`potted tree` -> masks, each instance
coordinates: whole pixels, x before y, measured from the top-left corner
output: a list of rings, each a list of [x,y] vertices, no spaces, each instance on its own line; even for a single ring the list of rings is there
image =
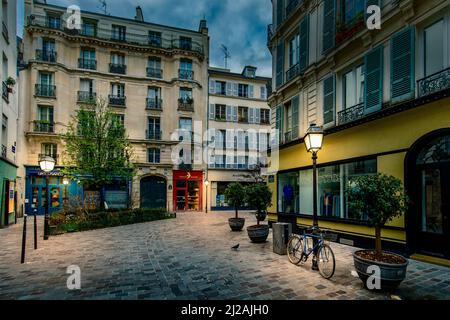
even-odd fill
[[[13,88],[15,85],[16,84],[16,80],[10,76],[9,76],[6,81],[7,89],[8,92],[11,93],[13,92]]]
[[[229,224],[232,231],[241,231],[245,223],[245,218],[239,218],[238,213],[238,209],[244,204],[245,196],[245,190],[243,186],[239,183],[230,183],[225,191],[225,201],[230,205],[234,207],[235,211],[235,217],[229,219]]]
[[[256,209],[257,225],[249,226],[247,229],[248,235],[252,242],[257,243],[261,243],[266,241],[269,234],[269,225],[261,225],[260,222],[264,220],[267,214],[267,208],[271,205],[272,193],[266,184],[262,183],[256,183],[247,187],[246,188],[246,203],[251,207]]]
[[[355,268],[360,278],[367,287],[367,280],[373,273],[373,269],[367,270],[372,266],[378,266],[380,271],[380,281],[381,287],[376,289],[392,289],[397,287],[404,279],[406,275],[408,260],[402,256],[382,250],[381,231],[385,224],[395,218],[405,213],[408,201],[403,189],[402,182],[395,177],[382,174],[356,177],[350,181],[350,185],[347,191],[349,210],[356,216],[367,218],[368,224],[375,229],[375,250],[364,250],[356,251],[353,255]]]

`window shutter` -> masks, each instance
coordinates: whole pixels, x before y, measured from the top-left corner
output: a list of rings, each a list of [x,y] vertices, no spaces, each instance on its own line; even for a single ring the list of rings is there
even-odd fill
[[[232,106],[232,117],[233,117],[232,121],[234,122],[238,122],[238,107],[236,106]]]
[[[214,80],[210,80],[209,83],[209,93],[211,94],[215,94],[215,82]]]
[[[276,70],[276,88],[280,87],[283,83],[284,69],[284,42],[282,41],[278,44],[277,51]]]
[[[233,91],[232,95],[237,96],[238,96],[239,87],[238,83],[233,83]]]
[[[299,51],[300,57],[299,55],[300,71],[303,71],[308,67],[309,63],[309,16],[307,13],[300,23],[300,32],[299,47],[300,45]]]
[[[336,30],[335,32],[336,20],[336,0],[324,0],[324,7],[323,30],[323,53],[325,54],[331,49],[335,46],[335,36]]]
[[[383,93],[383,46],[379,46],[370,52],[365,56],[365,114],[370,113],[382,109]]]
[[[255,122],[256,124],[260,124],[261,120],[261,109],[257,108],[254,109],[255,111],[254,110],[255,114]]]
[[[260,91],[261,95],[260,93],[260,96],[262,100],[266,100],[267,98],[267,94],[266,92],[267,90],[265,86],[261,86]]]
[[[284,0],[277,0],[277,26],[278,26],[282,23],[283,19],[284,11]]]
[[[226,121],[231,122],[233,121],[232,106],[228,105],[226,107]]]
[[[227,96],[232,96],[233,94],[233,89],[232,85],[234,85],[230,82],[226,82],[226,92]]]
[[[276,136],[278,137],[277,140],[278,143],[281,143],[282,139],[281,138],[283,134],[283,111],[284,107],[283,105],[279,105],[276,110]]]
[[[248,108],[249,119],[249,123],[252,124],[255,122],[255,109],[253,108]]]
[[[328,124],[334,122],[335,99],[335,76],[331,75],[323,81],[323,112],[324,124]]]
[[[391,43],[391,98],[393,103],[409,99],[414,98],[415,89],[414,76],[415,69],[414,68],[414,48],[415,28],[409,28],[393,36]]]
[[[226,149],[234,149],[234,130],[232,129],[227,129],[226,132]]]
[[[249,85],[249,98],[253,98],[254,96],[254,87],[253,85]]]
[[[299,134],[299,97],[298,95],[293,98],[291,104],[292,102],[292,139],[294,139],[298,138]]]
[[[214,120],[215,118],[215,104],[210,104],[209,109],[209,118],[210,120]]]

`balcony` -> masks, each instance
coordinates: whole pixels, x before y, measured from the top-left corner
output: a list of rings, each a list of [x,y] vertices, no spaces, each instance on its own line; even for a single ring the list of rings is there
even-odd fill
[[[297,63],[289,69],[286,73],[286,82],[290,81],[291,80],[297,76],[300,72],[300,68],[298,63]]]
[[[186,98],[179,98],[178,101],[178,110],[181,111],[193,112],[194,110],[194,101],[193,99],[189,97],[184,97]]]
[[[54,159],[55,160],[55,164],[58,164],[59,160],[59,155],[55,153],[45,153],[43,154],[38,154],[38,159],[40,159],[44,157],[50,157]]]
[[[146,101],[146,109],[151,110],[162,110],[162,99],[158,98],[147,98]]]
[[[38,49],[37,51],[36,49],[36,60],[44,62],[56,63],[57,59],[57,52],[48,50],[42,50]]]
[[[421,97],[427,96],[450,88],[450,68],[446,69],[431,75],[418,81],[418,96]]]
[[[55,126],[54,122],[44,121],[40,120],[36,120],[34,121],[33,122],[33,132],[38,133],[54,133]]]
[[[162,69],[151,68],[147,68],[147,77],[152,78],[162,79],[163,71]]]
[[[149,140],[157,141],[161,141],[162,137],[162,133],[161,131],[147,130],[146,133],[146,139]]]
[[[110,106],[121,107],[125,107],[126,105],[126,98],[125,96],[109,95],[109,104]]]
[[[87,59],[79,58],[78,61],[78,67],[81,69],[96,70],[97,68],[97,61],[94,59]]]
[[[95,92],[83,91],[78,91],[77,96],[77,102],[82,103],[95,103],[97,97]]]
[[[110,63],[109,66],[109,71],[110,73],[121,74],[125,75],[126,73],[126,65],[122,64],[118,64]]]
[[[57,98],[56,97],[56,86],[54,85],[48,85],[40,84],[36,84],[35,87],[35,95],[41,97]]]
[[[338,125],[342,125],[348,123],[358,120],[364,117],[364,103],[360,103],[360,104],[354,106],[346,109],[342,111],[338,112]]]
[[[7,26],[3,21],[2,24],[2,34],[6,42],[9,43],[9,35]]]
[[[2,144],[1,147],[1,157],[6,158],[7,156],[7,148],[6,146]]]
[[[2,82],[2,98],[7,102],[9,102],[9,94],[8,87],[6,83],[7,82]]]
[[[179,69],[179,79],[184,80],[194,80],[194,71],[190,70]]]

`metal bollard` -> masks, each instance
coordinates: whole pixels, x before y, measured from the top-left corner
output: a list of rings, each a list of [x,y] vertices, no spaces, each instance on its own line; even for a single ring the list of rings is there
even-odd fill
[[[23,264],[25,263],[25,259],[26,241],[26,232],[27,218],[27,214],[24,214],[23,230],[22,245],[21,260],[21,264]]]
[[[37,219],[36,210],[34,213],[34,248],[36,251],[38,247],[37,246]]]

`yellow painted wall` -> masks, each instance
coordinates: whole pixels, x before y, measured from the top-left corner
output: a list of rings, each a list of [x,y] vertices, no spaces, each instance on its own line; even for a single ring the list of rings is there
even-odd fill
[[[450,127],[450,97],[430,104],[406,111],[365,124],[327,135],[324,140],[324,145],[318,156],[318,163],[322,164],[366,156],[394,152],[386,155],[377,156],[378,171],[394,176],[404,181],[404,162],[406,154],[405,149],[409,149],[418,139],[430,132],[438,129]],[[312,165],[311,155],[306,152],[303,144],[299,144],[280,151],[279,170],[285,170],[310,166]],[[373,236],[373,230],[366,226],[329,222],[320,222],[321,227],[343,232]],[[403,242],[405,241],[405,231],[400,230],[385,229],[381,236]],[[276,195],[277,181],[275,178],[275,183],[268,184],[274,194],[274,200],[270,212],[277,212],[276,203],[277,205]],[[399,217],[387,225],[404,228],[405,224],[405,217]],[[309,219],[303,220],[299,218],[297,223],[309,225],[313,222]],[[276,215],[268,217],[274,221]]]

